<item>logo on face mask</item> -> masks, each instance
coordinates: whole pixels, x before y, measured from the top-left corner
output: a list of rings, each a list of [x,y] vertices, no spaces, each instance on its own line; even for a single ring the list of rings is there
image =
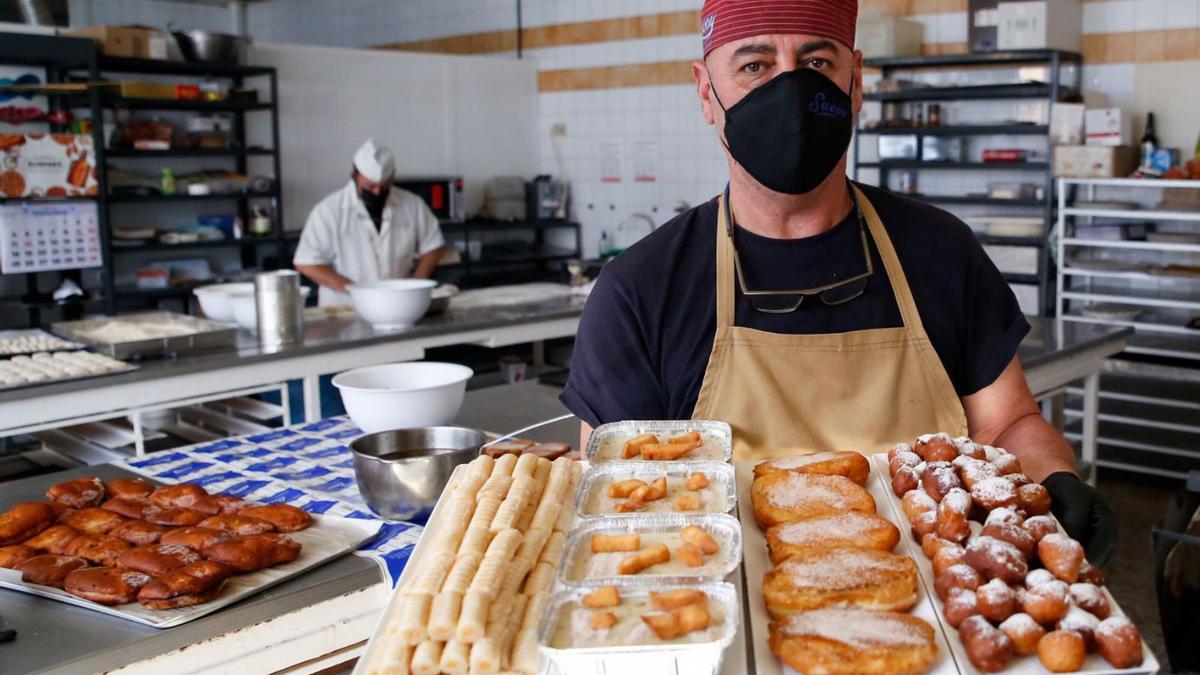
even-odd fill
[[[707,40],[712,37],[715,25],[716,14],[714,13],[702,18],[702,29],[701,36],[703,40]]]
[[[848,117],[849,113],[847,109],[841,106],[828,102],[824,92],[817,92],[809,105],[810,112],[817,116],[833,118],[834,119],[844,119]]]

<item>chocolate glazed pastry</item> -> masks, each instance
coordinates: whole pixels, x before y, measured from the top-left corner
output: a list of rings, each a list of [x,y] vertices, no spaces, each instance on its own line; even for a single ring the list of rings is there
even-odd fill
[[[54,510],[48,505],[38,502],[24,502],[15,505],[7,511],[0,515],[0,545],[20,543],[50,527],[53,523],[56,516]]]
[[[47,499],[52,502],[69,508],[80,509],[98,506],[105,500],[105,486],[99,478],[94,477],[84,477],[56,484],[50,487],[46,493]]]
[[[87,600],[105,605],[118,605],[134,602],[140,589],[152,581],[152,577],[141,572],[105,567],[74,570],[65,577],[64,588],[67,592]]]
[[[206,554],[209,559],[226,565],[237,573],[247,573],[295,560],[300,553],[301,545],[286,535],[272,534],[241,537],[213,545]]]
[[[209,601],[217,595],[232,573],[227,567],[217,562],[206,560],[196,562],[163,574],[142,588],[138,595],[138,601],[144,606],[150,609],[161,610],[190,606]]]
[[[22,573],[22,581],[26,583],[62,588],[66,577],[72,571],[89,566],[87,561],[79,557],[47,554],[33,557],[18,563],[16,569]]]

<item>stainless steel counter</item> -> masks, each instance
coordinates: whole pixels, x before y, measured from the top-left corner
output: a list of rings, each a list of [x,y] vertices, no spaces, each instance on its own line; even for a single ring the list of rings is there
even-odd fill
[[[421,359],[426,348],[467,343],[496,347],[575,335],[583,301],[564,296],[540,302],[454,311],[425,318],[411,329],[380,332],[358,318],[325,320],[306,323],[303,343],[272,349],[261,347],[253,334],[240,330],[236,349],[194,354],[179,358],[146,361],[136,370],[69,382],[45,384],[0,392],[0,436],[185,404],[292,379],[305,379],[306,412],[317,412],[316,376],[366,365]]]

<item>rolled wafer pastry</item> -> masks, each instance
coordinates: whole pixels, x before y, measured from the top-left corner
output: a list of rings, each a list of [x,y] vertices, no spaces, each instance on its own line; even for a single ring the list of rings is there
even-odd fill
[[[404,606],[401,611],[398,636],[404,644],[413,645],[421,644],[427,637],[427,625],[433,596],[426,594],[405,596],[402,600]]]
[[[500,658],[497,644],[493,639],[485,637],[472,645],[469,664],[470,672],[475,673],[485,673],[498,672],[500,667]]]
[[[448,641],[454,636],[463,600],[463,593],[449,590],[443,590],[433,597],[431,605],[427,627],[427,634],[430,639],[442,641]]]
[[[411,674],[410,663],[415,647],[404,644],[394,638],[386,644],[378,668],[368,669],[368,675],[407,675]]]
[[[427,594],[432,594],[433,590],[440,588],[456,557],[453,551],[441,551],[422,558],[420,567],[418,568],[408,589],[416,593]]]
[[[485,633],[487,616],[491,602],[491,598],[485,594],[473,592],[468,592],[464,597],[458,622],[455,633],[455,639],[468,643],[473,643],[482,638]]]
[[[513,481],[512,477],[508,475],[497,475],[493,474],[483,485],[479,490],[477,494],[477,499],[481,498],[486,495],[495,495],[502,499],[506,496]]]
[[[511,476],[518,460],[517,455],[508,454],[494,460],[491,477],[501,476]]]
[[[489,542],[492,534],[489,530],[491,522],[502,501],[501,496],[487,495],[480,499],[470,522],[459,543],[458,551],[460,555],[465,552],[475,552],[482,553]]]
[[[489,530],[493,533],[506,529],[514,529],[518,519],[529,500],[534,486],[532,476],[521,475],[515,478],[507,495],[497,511],[491,523]]]
[[[574,520],[574,515],[571,509],[567,508],[564,508],[559,511],[558,517],[554,526],[554,531],[559,532],[565,532],[569,531]]]
[[[555,568],[559,567],[564,551],[566,534],[561,531],[555,531],[549,538],[543,548],[538,560],[539,563],[546,563]]]
[[[544,591],[549,591],[553,583],[555,574],[555,568],[545,563],[538,563],[526,579],[523,591],[524,595],[532,595]]]
[[[543,458],[540,458],[534,473],[534,487],[528,500],[517,521],[516,528],[524,532],[530,528],[533,518],[540,504],[542,496],[545,492],[547,484],[551,462]],[[545,470],[541,471],[544,466]]]
[[[457,556],[454,563],[441,588],[442,592],[465,593],[477,569],[483,558],[483,550],[461,553]]]
[[[486,454],[481,454],[468,464],[472,471],[479,473],[485,476],[489,476],[493,470],[494,458]]]
[[[517,596],[510,611],[503,622],[496,626],[488,628],[487,635],[497,642],[502,668],[510,668],[511,660],[510,654],[515,637],[520,626],[513,618],[522,615],[528,600],[528,596]]]
[[[514,529],[506,529],[497,534],[489,545],[483,559],[478,568],[468,588],[468,592],[478,592],[486,595],[490,598],[495,598],[504,580],[505,569],[511,560],[522,539],[521,533]]]
[[[505,579],[502,586],[502,590],[518,590],[526,575],[538,561],[540,554],[551,534],[548,530],[537,528],[533,528],[525,532],[523,540],[508,568]]]
[[[496,627],[508,619],[513,608],[513,603],[518,596],[517,592],[501,591],[494,600],[489,608],[488,616],[485,629],[485,635],[492,636]]]
[[[522,675],[537,675],[540,668],[540,658],[536,630],[523,629],[517,634],[511,654],[510,665],[511,670]]]
[[[463,476],[462,480],[456,487],[456,491],[460,491],[465,494],[474,497],[490,476],[490,464],[485,469],[481,466],[472,466],[476,463],[473,461]]]
[[[529,599],[526,605],[520,626],[520,631],[536,631],[542,615],[549,601],[550,594],[547,590],[530,595],[526,595]]]
[[[569,507],[564,509],[562,503],[566,496],[566,489],[568,484],[564,482],[558,488],[548,484],[538,505],[530,524],[529,529],[543,529],[549,531],[553,531],[562,511],[570,511]]]
[[[439,662],[443,649],[444,643],[430,640],[426,640],[418,645],[414,650],[410,667],[413,675],[437,675],[439,671]]]
[[[552,461],[543,457],[539,457],[534,472],[534,477],[544,485],[548,480],[553,463]]]
[[[537,465],[538,456],[531,454],[521,454],[518,458],[512,472],[514,479],[520,476],[527,476],[532,477]]]
[[[444,645],[439,664],[439,668],[441,672],[454,674],[467,672],[469,664],[470,645],[456,640],[449,640]]]

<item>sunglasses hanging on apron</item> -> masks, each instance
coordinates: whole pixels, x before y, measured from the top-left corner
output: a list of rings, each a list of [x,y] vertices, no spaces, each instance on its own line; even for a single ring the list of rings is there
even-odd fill
[[[692,419],[726,420],[734,430],[734,460],[765,459],[828,450],[854,450],[867,454],[885,451],[897,442],[910,442],[920,434],[943,431],[956,436],[967,434],[967,424],[962,404],[924,329],[900,261],[875,209],[856,186],[852,186],[854,196],[879,253],[904,325],[831,334],[776,334],[735,325],[736,287],[733,244],[726,230],[726,196],[721,197],[716,234],[716,335]]]

